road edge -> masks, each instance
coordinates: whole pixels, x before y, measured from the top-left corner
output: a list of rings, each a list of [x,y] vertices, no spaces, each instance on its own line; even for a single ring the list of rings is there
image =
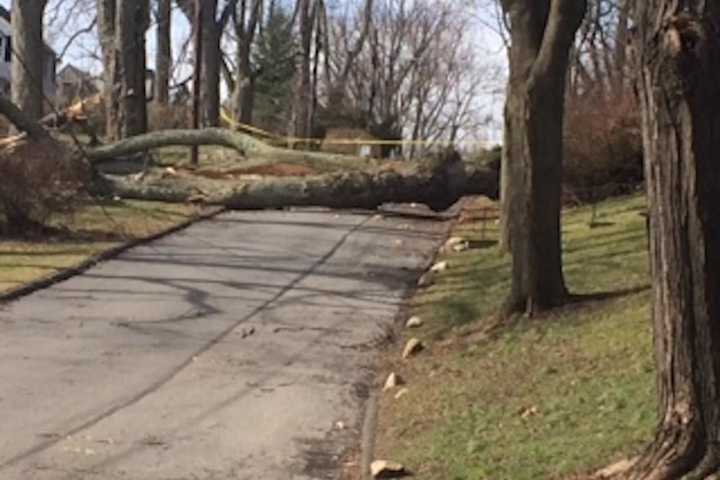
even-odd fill
[[[83,273],[101,263],[114,258],[131,249],[157,240],[186,229],[196,223],[211,219],[218,215],[227,211],[226,207],[208,207],[206,211],[201,212],[189,219],[148,236],[128,241],[91,256],[74,266],[63,269],[44,277],[29,282],[0,294],[0,305],[15,301],[38,291],[45,289]]]
[[[374,480],[370,467],[374,459],[378,411],[378,393],[376,389],[371,388],[369,396],[365,404],[361,434],[360,457],[359,469],[361,469],[359,477],[362,480]],[[457,214],[449,216],[443,219],[449,225],[436,248],[429,257],[422,271],[426,272],[435,262],[440,254],[441,248],[448,239],[460,221],[460,215],[468,202],[461,198],[459,202]],[[395,333],[401,330],[407,313],[408,302],[416,295],[419,288],[417,284],[422,273],[409,285],[404,293],[403,298],[393,323]],[[375,385],[382,374],[381,367],[377,364],[374,369]],[[392,340],[391,346],[397,345],[397,338]]]

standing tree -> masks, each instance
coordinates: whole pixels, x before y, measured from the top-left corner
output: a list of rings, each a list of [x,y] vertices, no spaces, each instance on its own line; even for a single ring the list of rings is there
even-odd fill
[[[157,45],[156,50],[156,67],[155,90],[155,103],[162,105],[167,105],[169,101],[169,87],[172,62],[172,29],[171,0],[157,0],[155,16],[157,25],[156,38]]]
[[[145,87],[146,65],[145,32],[149,25],[149,0],[97,0],[98,18],[98,30],[103,59],[104,75],[104,94],[106,105],[106,135],[113,140],[124,138],[144,133],[147,129],[146,92]]]
[[[639,82],[642,111],[651,230],[651,259],[653,279],[653,313],[655,356],[658,377],[659,423],[655,439],[636,464],[629,478],[658,480],[715,478],[720,466],[720,275],[720,170],[716,161],[720,144],[720,2],[700,0],[647,0],[636,4],[641,67]]]
[[[235,83],[235,92],[233,92],[233,112],[236,120],[245,124],[252,123],[253,112],[254,108],[256,75],[252,67],[252,50],[260,23],[264,0],[240,0],[235,17],[235,29],[237,44],[236,54],[237,76]]]
[[[194,24],[195,14],[195,4],[201,5],[203,22],[202,31],[202,83],[203,87],[201,93],[202,120],[203,126],[214,127],[220,125],[220,101],[221,97],[220,86],[220,81],[223,59],[221,44],[224,31],[234,11],[238,0],[226,0],[222,9],[218,8],[218,0],[202,0],[198,2],[194,0],[178,0],[178,4],[184,14],[190,22]]]
[[[292,102],[292,86],[295,69],[296,46],[291,27],[291,15],[281,6],[271,0],[263,27],[257,37],[253,60],[256,68],[254,122],[264,128],[279,133],[284,132],[289,119],[289,106]]]
[[[567,294],[562,268],[562,253],[560,225],[564,105],[569,54],[586,10],[586,0],[502,0],[502,9],[509,20],[511,41],[510,52],[510,74],[505,112],[505,145],[501,173],[501,193],[504,239],[512,257],[512,287],[504,309],[506,314],[535,311],[560,305],[566,300]]]
[[[149,26],[149,0],[119,0],[117,8],[117,25],[115,46],[120,61],[120,65],[119,138],[125,138],[147,132],[146,75],[146,54],[145,33]]]
[[[11,88],[13,102],[32,119],[39,119],[43,113],[43,86],[45,58],[46,53],[43,38],[43,15],[47,0],[12,0],[12,36],[13,60],[11,70]]]
[[[112,140],[118,139],[118,96],[116,86],[119,82],[119,74],[117,53],[115,49],[116,13],[116,0],[97,0],[96,8],[98,17],[97,28],[102,55],[103,71],[103,96],[105,104],[105,124],[106,136]]]
[[[313,114],[312,104],[313,100],[311,67],[312,59],[312,41],[316,25],[318,4],[317,0],[297,0],[297,6],[299,30],[299,61],[297,67],[295,91],[295,98],[293,106],[293,120],[291,126],[291,135],[300,138],[309,138],[312,132]]]

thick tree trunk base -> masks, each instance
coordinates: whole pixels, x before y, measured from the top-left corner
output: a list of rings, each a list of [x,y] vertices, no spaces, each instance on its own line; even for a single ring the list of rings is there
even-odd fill
[[[627,473],[618,478],[630,480],[675,480],[683,478],[701,464],[703,455],[699,440],[700,434],[693,435],[690,429],[679,425],[674,427],[661,428],[657,433],[655,439]],[[694,476],[689,478],[700,480],[704,480],[707,475],[698,477]]]
[[[551,294],[546,294],[541,297],[536,297],[526,294],[510,294],[505,300],[501,309],[501,313],[504,318],[509,318],[515,315],[522,314],[532,317],[539,315],[543,313],[563,306],[571,303],[574,297],[569,292],[562,284],[563,289]]]

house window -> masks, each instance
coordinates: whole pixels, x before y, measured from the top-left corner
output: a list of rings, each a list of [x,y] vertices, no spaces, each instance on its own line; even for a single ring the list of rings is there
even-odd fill
[[[7,45],[5,49],[5,54],[4,56],[5,62],[10,63],[12,59],[12,37],[8,36],[7,35],[6,40]]]

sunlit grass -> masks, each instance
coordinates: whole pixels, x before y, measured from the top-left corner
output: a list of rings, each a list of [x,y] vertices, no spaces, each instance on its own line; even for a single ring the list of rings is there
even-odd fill
[[[65,269],[75,266],[89,258],[124,242],[147,237],[193,218],[199,211],[197,207],[189,205],[131,201],[109,202],[105,205],[95,204],[84,205],[71,215],[58,215],[51,220],[50,224],[56,231],[50,234],[26,239],[9,239],[0,237],[0,292],[12,290],[26,283],[46,277]]]
[[[452,267],[434,286],[414,298],[414,311],[428,322],[419,333],[432,346],[429,352],[408,363],[398,362],[396,353],[389,354],[388,366],[407,378],[410,393],[398,400],[386,395],[381,402],[379,454],[403,462],[423,479],[478,480],[482,479],[537,480],[590,471],[633,453],[648,439],[655,420],[653,372],[649,315],[648,265],[643,198],[634,197],[607,201],[600,206],[600,227],[589,228],[590,210],[581,208],[566,213],[564,221],[565,271],[570,289],[576,294],[611,294],[608,300],[583,302],[534,320],[523,319],[488,336],[481,333],[490,324],[509,287],[509,262],[493,247],[448,256]],[[478,241],[481,224],[461,225],[455,233]],[[485,240],[496,238],[497,226],[485,225]]]

